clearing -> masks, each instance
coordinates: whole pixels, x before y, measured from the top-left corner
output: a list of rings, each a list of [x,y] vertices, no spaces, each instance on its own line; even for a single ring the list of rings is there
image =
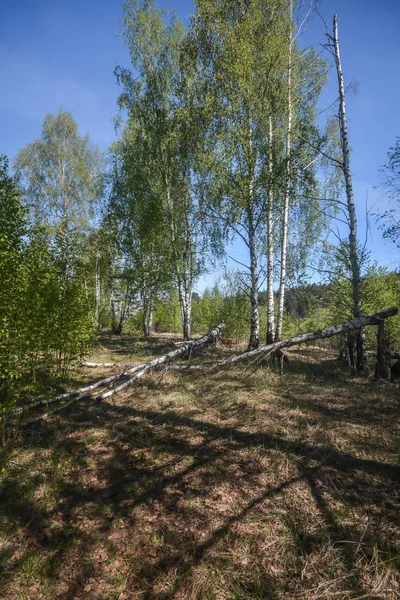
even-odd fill
[[[104,402],[83,401],[24,429],[2,480],[0,514],[1,598],[15,599],[190,600],[396,599],[400,597],[400,506],[399,387],[392,383],[350,377],[327,350],[304,348],[290,352],[290,370],[282,376],[269,369],[243,365],[218,373],[156,372],[137,382],[134,386]],[[139,363],[173,349],[173,338],[161,335],[147,341],[127,336],[104,336],[90,361]],[[70,388],[112,373],[113,369],[78,369]],[[222,358],[240,349],[226,345],[203,353],[202,360]]]

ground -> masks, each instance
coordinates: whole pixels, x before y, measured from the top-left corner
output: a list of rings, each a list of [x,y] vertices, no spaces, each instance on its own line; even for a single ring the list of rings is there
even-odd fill
[[[2,479],[0,511],[1,599],[185,600],[400,599],[400,547],[399,388],[395,384],[351,377],[326,349],[301,349],[292,351],[289,371],[283,375],[256,364],[218,373],[155,373],[127,390],[103,402],[83,401],[24,429]],[[146,342],[128,337],[103,336],[91,360],[137,362],[166,353],[172,346],[172,339],[156,338]],[[96,379],[111,369],[78,369],[70,385]],[[208,352],[218,356],[230,355],[237,349],[228,346]],[[208,354],[198,360],[211,360]]]

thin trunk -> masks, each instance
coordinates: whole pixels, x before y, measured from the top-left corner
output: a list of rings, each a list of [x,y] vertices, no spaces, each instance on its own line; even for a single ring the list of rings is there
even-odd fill
[[[187,277],[178,278],[178,288],[181,311],[182,326],[183,332],[183,341],[189,341],[191,334],[191,313],[192,293],[191,286],[188,282]]]
[[[115,305],[114,293],[112,291],[110,301],[111,306],[112,326],[112,331],[115,332],[117,328],[116,308]]]
[[[249,161],[248,165],[249,171],[249,180],[247,212],[248,233],[249,237],[250,267],[250,276],[251,280],[250,291],[251,308],[250,331],[250,337],[247,350],[250,351],[259,347],[260,336],[259,317],[259,308],[258,293],[259,283],[256,238],[256,227],[254,221],[254,160],[253,137],[253,127],[249,119]]]
[[[258,291],[258,287],[259,283],[258,278],[258,271],[256,247],[256,239],[252,215],[250,215],[249,239],[250,261],[251,289],[250,287],[251,309],[251,321],[250,338],[248,346],[248,352],[259,347],[260,332],[259,331],[259,314]]]
[[[273,168],[273,152],[272,148],[273,138],[273,132],[272,115],[269,118],[269,137],[268,160],[269,181],[267,211],[267,318],[266,343],[269,344],[273,342],[274,338],[274,330],[275,326],[274,321],[274,292],[273,288],[274,276],[274,251],[273,228],[273,220],[272,216],[274,195],[272,182]]]
[[[190,340],[191,334],[191,316],[192,300],[193,284],[195,269],[195,263],[196,259],[193,247],[193,242],[192,225],[190,219],[190,210],[191,200],[189,182],[189,175],[187,174],[186,179],[187,185],[185,213],[184,217],[185,221],[186,232],[185,248],[183,253],[182,268],[177,268],[179,296],[181,307],[183,338],[184,342]]]
[[[149,336],[153,334],[153,303],[151,297],[145,299],[143,306],[143,333],[145,337]]]
[[[290,19],[291,25],[289,47],[288,70],[288,118],[286,138],[286,176],[282,227],[281,256],[280,283],[279,290],[277,325],[275,333],[275,341],[279,341],[282,335],[283,317],[285,293],[288,237],[289,210],[290,200],[291,178],[292,173],[291,164],[291,147],[292,125],[292,54],[293,33],[292,31],[293,9],[293,0],[289,0]]]
[[[117,316],[117,312],[115,300],[113,296],[111,297],[112,319],[112,329],[113,333],[120,335],[122,333],[123,327],[128,317],[130,305],[129,290],[127,290],[123,305],[119,300],[119,316]]]
[[[186,238],[185,249],[181,257],[177,252],[175,246],[177,235],[174,220],[174,210],[171,197],[170,189],[167,178],[165,177],[167,199],[167,203],[170,219],[171,234],[173,255],[175,264],[175,272],[178,285],[178,292],[181,311],[181,317],[183,337],[184,342],[190,340],[191,332],[191,314],[192,284],[193,278],[192,274],[193,268],[192,261],[193,257],[192,252],[192,234],[188,214],[185,215],[186,225]]]
[[[100,307],[101,289],[100,272],[99,261],[99,257],[96,252],[95,273],[95,325],[96,329],[99,329],[100,323]]]
[[[334,32],[333,41],[339,88],[340,110],[339,115],[342,147],[343,163],[343,169],[345,181],[347,201],[349,217],[349,250],[352,279],[353,297],[353,314],[355,318],[361,316],[362,312],[361,289],[360,260],[357,248],[357,223],[355,209],[352,179],[350,164],[350,149],[347,125],[345,95],[345,87],[340,55],[338,32],[338,26],[337,15],[335,15],[333,24]],[[367,366],[365,348],[365,337],[363,331],[358,331],[356,342],[357,355],[355,368],[359,372],[367,371]]]

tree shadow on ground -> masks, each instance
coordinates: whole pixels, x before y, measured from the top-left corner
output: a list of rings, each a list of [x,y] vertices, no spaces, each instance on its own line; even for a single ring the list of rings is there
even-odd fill
[[[7,539],[2,556],[4,582],[0,589],[5,598],[22,598],[22,587],[33,581],[30,598],[117,598],[124,592],[127,598],[165,599],[174,598],[233,598],[238,599],[318,597],[311,592],[321,585],[344,597],[390,598],[379,593],[374,595],[362,566],[378,556],[395,570],[397,545],[393,524],[397,522],[400,490],[400,466],[382,461],[363,458],[348,452],[272,433],[267,419],[263,425],[253,420],[255,407],[241,406],[232,414],[232,405],[211,395],[220,378],[219,374],[201,383],[199,404],[180,405],[172,410],[159,408],[169,395],[192,393],[196,378],[192,376],[161,383],[158,400],[154,388],[145,384],[117,402],[93,402],[72,406],[50,421],[43,421],[24,431],[18,452],[24,452],[25,461],[12,466],[2,486],[2,514]],[[243,389],[254,390],[260,384],[241,381],[239,373],[228,373],[227,378],[233,398]],[[217,422],[201,408],[206,400],[221,414]],[[304,406],[312,414],[325,412],[312,404]],[[317,574],[310,568],[316,562]]]

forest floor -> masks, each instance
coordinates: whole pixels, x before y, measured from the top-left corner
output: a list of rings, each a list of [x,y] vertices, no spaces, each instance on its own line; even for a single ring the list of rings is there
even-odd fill
[[[283,375],[253,364],[217,373],[153,373],[118,395],[102,402],[84,401],[23,429],[0,486],[0,599],[191,600],[237,600],[400,599],[400,504],[399,385],[350,377],[329,352],[304,349],[290,352],[290,369]],[[133,363],[164,354],[173,347],[172,338],[158,337],[146,342],[136,338],[103,336],[91,360]],[[76,371],[68,386],[98,379],[113,369],[80,369]],[[201,360],[230,355],[238,349],[225,346],[205,352]]]

